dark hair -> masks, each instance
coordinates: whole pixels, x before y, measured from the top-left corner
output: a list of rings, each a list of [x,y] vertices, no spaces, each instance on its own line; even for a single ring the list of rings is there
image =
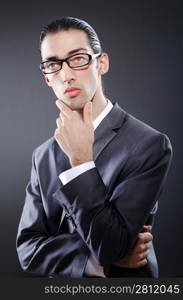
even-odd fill
[[[87,35],[89,42],[90,46],[94,52],[95,53],[101,53],[102,51],[101,45],[98,37],[96,32],[95,31],[86,21],[76,18],[72,17],[64,17],[62,18],[54,21],[44,27],[43,28],[40,35],[40,51],[42,42],[47,34],[54,33],[56,33],[60,31],[66,31],[70,29],[74,29],[83,30]]]

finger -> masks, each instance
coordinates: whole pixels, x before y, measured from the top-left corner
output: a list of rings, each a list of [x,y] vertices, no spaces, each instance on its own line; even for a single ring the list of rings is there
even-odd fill
[[[132,255],[140,252],[145,251],[145,250],[150,248],[152,239],[153,239],[153,237],[151,233],[142,233],[138,235],[138,238],[136,243],[134,247],[130,250],[129,254]]]
[[[72,110],[64,103],[60,100],[56,100],[56,104],[57,106],[60,110],[61,114],[63,114],[68,118],[70,119],[71,118]]]
[[[137,243],[145,243],[153,240],[153,235],[149,232],[145,232],[143,233],[139,233],[138,235],[138,239]]]
[[[65,120],[66,122],[67,117],[65,115],[65,114],[60,111],[59,116],[60,119],[62,123],[63,125]]]
[[[137,255],[136,254],[136,259],[137,261],[142,260],[143,260],[145,257],[146,259],[149,254],[149,250],[145,250],[147,251],[142,252]]]
[[[146,258],[136,263],[136,268],[142,267],[146,265],[148,261],[147,260]]]
[[[91,125],[92,123],[92,102],[90,101],[91,102],[87,102],[84,107],[83,110],[83,119],[86,124]]]
[[[61,128],[63,125],[63,123],[61,119],[59,118],[56,119],[56,124],[59,130],[60,128],[61,130]]]
[[[130,257],[131,256],[135,255],[139,253],[141,253],[150,249],[151,245],[150,242],[148,242],[146,243],[140,244],[138,245],[133,249],[129,252]]]
[[[135,246],[132,250],[130,250],[128,255],[132,257],[133,256],[139,253],[141,253],[150,249],[151,245],[151,242],[146,242],[148,243],[140,243]]]

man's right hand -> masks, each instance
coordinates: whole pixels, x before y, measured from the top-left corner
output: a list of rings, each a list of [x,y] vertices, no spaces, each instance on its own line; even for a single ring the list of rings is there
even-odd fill
[[[152,226],[150,225],[146,225],[143,227],[143,231],[140,233],[139,233],[137,241],[133,248],[130,251],[128,255],[114,263],[113,264],[119,267],[130,268],[137,268],[145,266],[147,263],[147,257],[149,253],[149,250],[151,246],[151,242],[153,239],[153,235],[151,234]]]

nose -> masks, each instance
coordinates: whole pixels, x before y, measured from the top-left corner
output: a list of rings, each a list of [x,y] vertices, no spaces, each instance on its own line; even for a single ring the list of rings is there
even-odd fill
[[[62,68],[59,73],[60,73],[61,78],[63,82],[70,82],[71,80],[75,80],[75,77],[74,70],[69,67],[66,62],[63,62],[62,67]]]

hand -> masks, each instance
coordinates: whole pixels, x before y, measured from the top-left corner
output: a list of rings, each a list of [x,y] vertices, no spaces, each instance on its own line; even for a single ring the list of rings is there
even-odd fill
[[[151,233],[152,227],[153,226],[149,225],[143,227],[143,231],[140,233],[139,233],[137,241],[135,245],[131,250],[128,255],[114,263],[113,264],[120,267],[129,268],[137,268],[145,266],[147,263],[147,257],[149,253],[149,249],[151,246],[151,242],[153,239],[153,237]]]
[[[93,152],[94,132],[92,118],[92,103],[88,101],[85,105],[83,109],[83,116],[77,111],[73,111],[65,104],[61,100],[57,100],[56,103],[57,106],[60,110],[59,118],[56,119],[57,128],[55,131],[54,136],[61,149],[64,151],[69,158],[72,167],[76,166],[83,163],[93,160]]]

